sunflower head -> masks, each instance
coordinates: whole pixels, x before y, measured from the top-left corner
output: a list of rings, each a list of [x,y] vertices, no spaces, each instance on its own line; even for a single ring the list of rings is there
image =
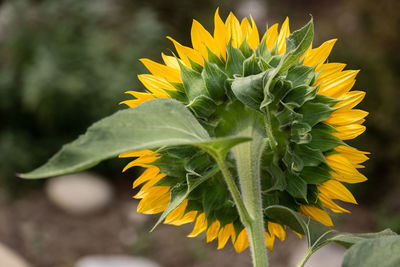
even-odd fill
[[[265,143],[262,149],[260,172],[263,206],[282,205],[319,221],[328,226],[333,225],[327,210],[339,213],[349,212],[338,205],[337,200],[352,203],[357,202],[344,184],[364,182],[366,178],[357,170],[367,158],[366,153],[349,146],[343,141],[355,138],[366,129],[362,125],[367,112],[354,108],[363,98],[366,93],[352,90],[358,70],[344,70],[346,64],[326,62],[337,39],[327,41],[316,48],[312,48],[313,32],[313,21],[291,34],[287,18],[278,31],[278,24],[274,24],[261,36],[252,18],[240,21],[231,13],[224,22],[216,11],[213,35],[194,19],[191,32],[192,47],[184,46],[168,36],[176,50],[176,54],[168,55],[162,54],[163,64],[147,59],[141,60],[151,74],[138,75],[147,92],[128,91],[136,98],[122,102],[133,108],[145,101],[157,98],[175,98],[187,107],[212,137],[221,138],[234,135],[249,133]],[[163,213],[164,223],[176,225],[194,222],[194,229],[188,236],[193,237],[205,231],[207,242],[218,239],[218,248],[223,248],[230,238],[237,252],[242,252],[248,245],[247,233],[241,222],[235,205],[213,158],[205,152],[189,145],[123,153],[120,157],[135,157],[124,170],[137,166],[145,167],[144,172],[135,181],[133,187],[142,187],[134,197],[141,199],[137,211],[148,214]],[[285,226],[264,214],[266,241],[268,248],[272,249],[275,237],[285,240]],[[233,149],[227,158],[229,170],[236,176],[239,166],[235,163],[241,149]]]

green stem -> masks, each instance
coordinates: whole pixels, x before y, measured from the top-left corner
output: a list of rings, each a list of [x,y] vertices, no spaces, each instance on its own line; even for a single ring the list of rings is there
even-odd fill
[[[274,151],[277,145],[277,142],[274,136],[272,129],[271,120],[271,115],[268,106],[265,109],[266,113],[266,117],[265,122],[266,130],[268,137],[271,148]]]
[[[308,260],[312,254],[313,253],[309,253],[311,249],[310,247],[304,254],[300,261],[298,262],[297,267],[303,267]]]
[[[254,266],[257,267],[264,267],[268,266],[268,259],[265,240],[265,234],[261,191],[260,168],[260,159],[265,147],[265,144],[263,136],[254,131],[254,127],[249,127],[241,132],[244,136],[253,136],[252,142],[245,143],[235,146],[233,150],[236,160],[242,194],[244,203],[252,219],[252,220],[248,225],[244,224],[247,230]]]
[[[215,157],[216,161],[222,173],[229,190],[233,198],[238,210],[239,215],[243,223],[248,223],[252,220],[244,204],[239,191],[231,174],[228,168],[225,163],[224,159],[220,157]]]
[[[225,160],[217,159],[217,162],[219,166],[234,200],[236,204],[241,220],[245,227],[247,231],[253,260],[253,267],[268,267],[268,262],[265,239],[264,220],[263,221],[261,201],[262,200],[251,203],[243,203],[242,199],[235,183],[232,176],[229,171],[224,161]],[[261,191],[259,188],[259,197],[255,197],[261,199]],[[253,213],[254,217],[247,212],[251,210]],[[251,207],[250,209],[247,209],[246,206]],[[255,195],[256,192],[250,192]]]

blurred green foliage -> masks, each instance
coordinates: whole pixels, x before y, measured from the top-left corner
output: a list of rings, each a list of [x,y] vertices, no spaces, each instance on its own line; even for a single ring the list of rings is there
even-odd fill
[[[87,128],[91,123],[120,109],[119,102],[125,99],[124,91],[141,88],[135,75],[145,71],[138,59],[142,57],[152,57],[159,56],[159,52],[165,45],[164,28],[154,12],[145,8],[135,10],[134,14],[125,11],[123,6],[113,5],[111,1],[74,1],[70,0],[54,1],[9,1],[1,6],[0,37],[0,114],[0,176],[3,183],[12,194],[21,191],[21,186],[32,183],[18,181],[13,174],[17,171],[26,171],[41,164],[64,143],[73,139]],[[117,168],[109,167],[117,173],[121,170],[119,164]]]

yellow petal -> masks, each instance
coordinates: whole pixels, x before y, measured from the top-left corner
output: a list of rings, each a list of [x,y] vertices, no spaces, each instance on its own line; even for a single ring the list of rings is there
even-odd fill
[[[216,238],[217,238],[220,228],[220,222],[217,220],[216,219],[208,228],[206,234],[206,242],[208,243],[212,241]]]
[[[164,221],[164,224],[170,224],[174,222],[176,220],[178,220],[183,216],[187,206],[188,202],[189,201],[185,199],[180,205],[168,214]]]
[[[148,182],[144,184],[140,190],[134,197],[135,198],[142,198],[148,194],[145,192],[159,181],[166,176],[165,174],[161,173],[160,173],[152,179],[148,181]]]
[[[260,39],[258,30],[256,25],[252,17],[250,15],[252,26],[248,34],[247,38],[247,42],[249,45],[253,50],[259,45]]]
[[[275,24],[268,28],[266,35],[267,34],[266,40],[267,46],[269,50],[272,50],[275,45],[276,42],[278,37],[278,24]]]
[[[347,158],[340,154],[333,154],[325,157],[327,162],[336,172],[331,172],[331,175],[337,180],[348,183],[356,183],[363,182],[367,180],[367,178],[359,172]]]
[[[160,171],[158,167],[154,166],[150,166],[152,167],[148,167],[138,178],[137,177],[133,184],[133,189],[145,182],[156,177]]]
[[[145,74],[141,74],[143,75],[138,75],[138,77],[142,84],[154,95],[159,98],[167,98],[170,96],[162,89],[172,90],[176,90],[174,87],[163,79],[155,76],[153,75]]]
[[[333,112],[328,120],[324,121],[332,125],[346,125],[354,123],[362,119],[368,115],[368,112],[361,110],[356,109],[346,110],[342,110],[340,109]]]
[[[279,54],[283,54],[286,50],[286,39],[290,34],[289,23],[289,19],[287,16],[280,30],[280,32],[278,38],[278,52]]]
[[[151,73],[156,76],[166,79],[167,81],[176,82],[181,82],[180,73],[180,71],[176,69],[157,63],[149,59],[140,59],[140,60],[150,72]]]
[[[122,153],[119,156],[119,158],[134,157],[147,156],[145,155],[154,154],[155,156],[160,155],[150,150],[142,150],[138,151],[133,151]]]
[[[360,164],[368,160],[369,158],[365,155],[370,153],[368,152],[360,151],[354,148],[348,146],[344,146],[342,145],[335,148],[335,150],[341,153],[341,155],[345,157],[354,165]]]
[[[363,133],[366,129],[366,127],[362,125],[358,124],[349,124],[351,125],[339,126],[334,128],[339,132],[332,134],[342,140],[347,140],[356,138],[358,136]]]
[[[170,224],[177,226],[183,225],[184,224],[193,222],[196,218],[197,214],[197,211],[189,211],[191,212],[187,212],[184,216],[179,219],[172,222]]]
[[[318,196],[323,206],[332,210],[333,212],[338,213],[344,213],[342,212],[350,213],[349,211],[343,208],[338,205],[328,196],[324,194],[319,194]]]
[[[273,251],[273,247],[275,239],[275,236],[273,235],[268,234],[270,233],[265,232],[265,240],[267,248],[271,251]]]
[[[320,86],[319,89],[318,93],[333,97],[337,97],[343,94],[348,92],[351,89],[355,82],[355,78],[359,71],[359,70],[353,71],[355,70],[346,70],[348,71],[343,71],[330,76],[329,75],[329,79],[325,79]]]
[[[366,93],[362,91],[351,91],[346,93],[340,97],[341,101],[334,106],[336,107],[340,107],[342,111],[343,110],[350,110],[361,102],[365,96]]]
[[[218,234],[218,248],[216,249],[222,249],[226,244],[231,236],[233,241],[235,239],[234,228],[232,223],[226,225],[222,228],[221,229]]]
[[[319,65],[318,66],[315,70],[316,72],[320,72],[315,83],[315,85],[320,84],[323,80],[328,79],[329,79],[330,76],[340,72],[346,67],[346,64],[340,63],[328,63]]]
[[[224,23],[221,19],[219,15],[219,8],[215,11],[214,22],[215,26],[214,31],[214,38],[216,45],[218,48],[220,53],[215,55],[221,55],[226,61],[226,46],[229,40],[226,35],[226,28]]]
[[[125,104],[132,108],[140,104],[149,100],[155,99],[155,98],[152,94],[148,93],[139,92],[133,91],[128,91],[124,93],[130,94],[136,98],[137,99],[132,100],[128,100],[120,102],[120,104]]]
[[[196,63],[202,66],[204,65],[203,59],[198,51],[195,50],[189,47],[184,46],[179,43],[172,38],[168,36],[167,37],[168,39],[173,42],[173,43],[178,54],[180,58],[187,67],[191,68],[191,64],[189,60],[189,58]]]
[[[228,41],[232,40],[232,45],[235,49],[236,48],[240,47],[243,37],[239,21],[238,20],[234,15],[231,11],[225,23],[227,34]]]
[[[268,230],[271,235],[275,235],[276,236],[282,241],[284,241],[286,236],[286,232],[281,225],[276,223],[270,222],[268,222]]]
[[[246,249],[249,245],[249,241],[248,239],[247,232],[244,228],[239,234],[234,244],[234,247],[237,253],[240,253]]]
[[[145,196],[143,198],[139,203],[137,209],[139,213],[151,214],[155,214],[163,211],[168,206],[170,198],[169,187],[152,187],[147,191]]]
[[[132,161],[126,165],[122,171],[123,172],[124,172],[130,168],[136,166],[145,166],[150,163],[155,162],[153,161],[157,160],[157,156],[153,155],[154,154],[150,154],[147,156],[142,156]]]
[[[177,58],[172,56],[168,56],[163,53],[161,53],[162,57],[162,58],[164,62],[167,66],[175,69],[180,70],[179,64]]]
[[[207,228],[207,221],[205,217],[205,213],[202,213],[197,217],[195,225],[192,232],[187,236],[189,237],[195,237],[197,236]]]
[[[357,202],[352,194],[343,184],[338,181],[332,179],[325,182],[321,185],[317,186],[319,191],[323,194],[328,196],[332,199],[337,199],[346,202],[357,204]]]
[[[242,21],[240,25],[241,30],[243,38],[244,39],[247,35],[248,37],[249,31],[250,33],[251,28],[250,24],[247,18],[245,17]],[[241,42],[243,41],[242,39]]]
[[[198,21],[194,20],[193,21],[193,22],[191,30],[191,37],[193,48],[198,51],[199,51],[202,56],[207,60],[208,60],[208,52],[206,47],[208,47],[214,54],[219,55],[219,50],[214,40],[214,39],[208,31],[204,29],[204,28]]]
[[[304,58],[303,65],[310,66],[317,66],[317,68],[323,64],[326,60],[331,52],[332,49],[337,39],[333,39],[323,43],[322,45],[317,48],[311,49]]]
[[[305,205],[300,205],[300,210],[306,215],[318,221],[327,226],[333,226],[333,223],[328,213],[325,211],[319,208],[311,206]]]

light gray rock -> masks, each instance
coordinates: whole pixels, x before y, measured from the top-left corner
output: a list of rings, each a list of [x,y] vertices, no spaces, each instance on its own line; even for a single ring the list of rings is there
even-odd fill
[[[47,181],[46,188],[46,192],[49,200],[57,206],[65,211],[76,214],[86,214],[95,212],[107,206],[112,200],[113,192],[111,185],[102,178],[98,176],[88,173],[80,173],[78,174],[70,175],[54,178]]]
[[[160,267],[162,266],[148,259],[140,257],[127,256],[119,255],[95,255],[91,256],[87,256],[78,260],[74,267]]]
[[[29,267],[29,264],[23,259],[13,251],[4,245],[0,243],[0,266],[9,267]]]
[[[342,247],[336,244],[331,243],[316,251],[309,259],[305,266],[306,267],[340,267],[346,250]],[[290,266],[297,266],[298,261],[299,262],[307,248],[305,242],[302,242],[293,253],[289,267]]]

